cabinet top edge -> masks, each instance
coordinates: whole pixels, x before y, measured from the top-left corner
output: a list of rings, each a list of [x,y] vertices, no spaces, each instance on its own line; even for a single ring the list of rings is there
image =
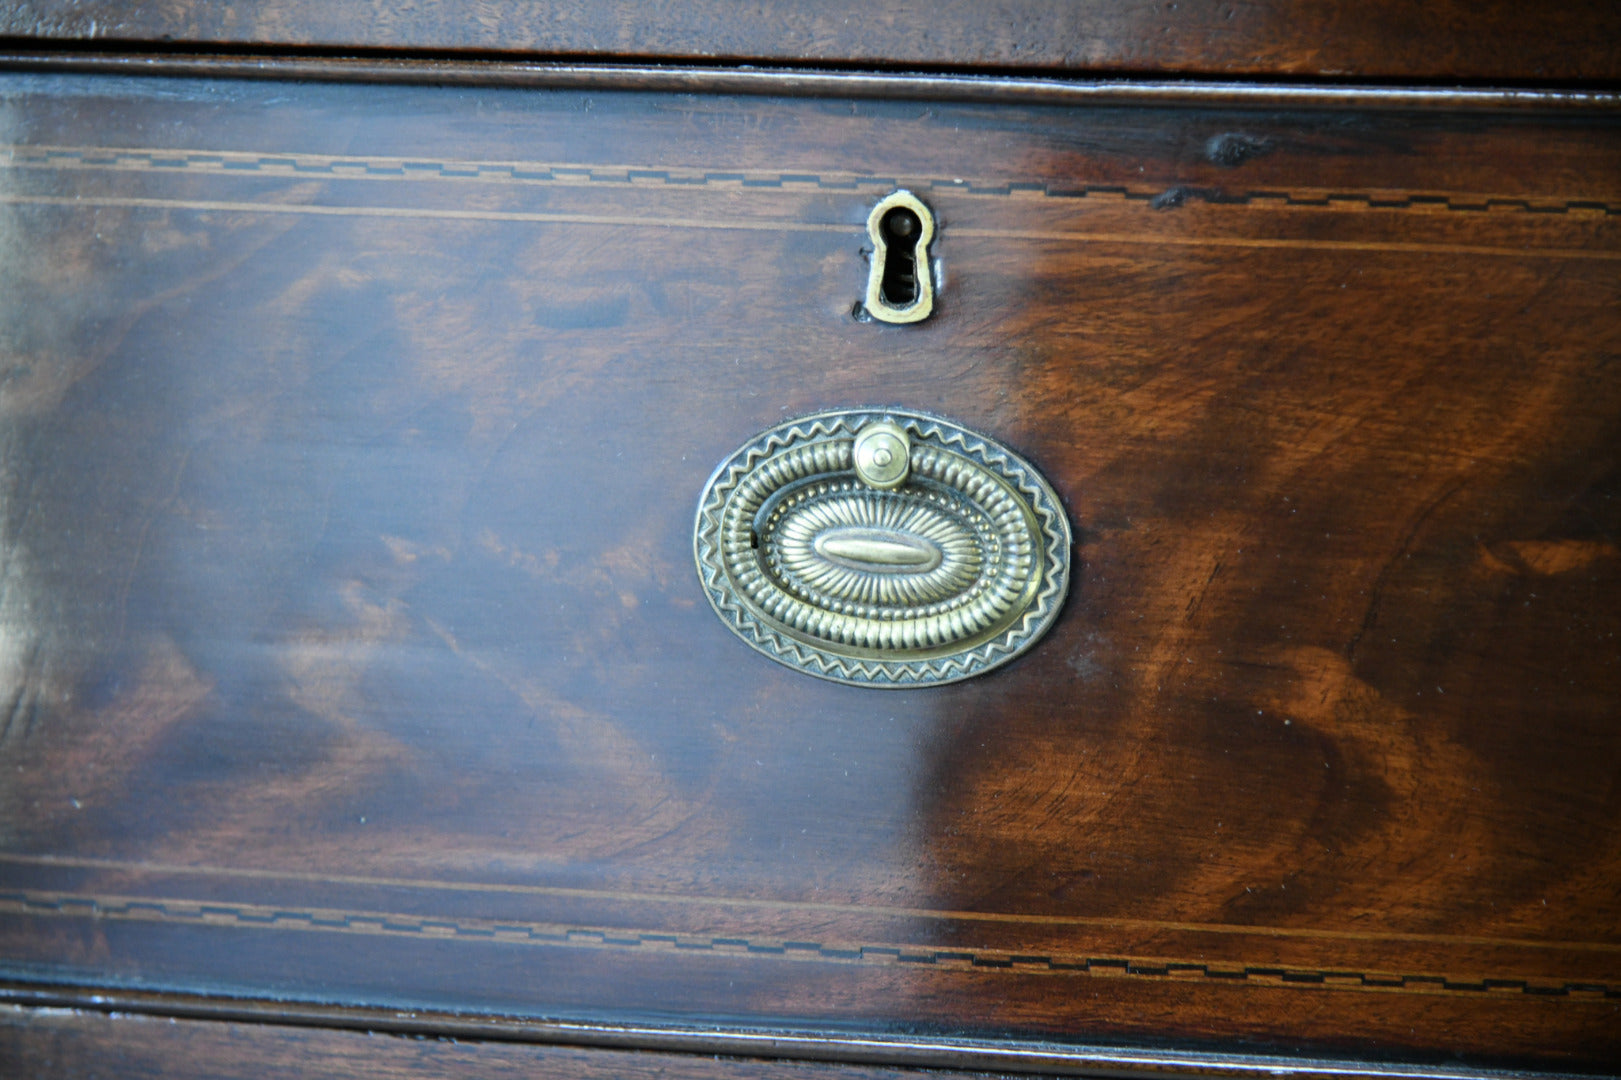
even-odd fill
[[[1432,86],[1185,79],[1063,78],[1032,76],[913,73],[773,67],[330,57],[283,55],[113,53],[11,49],[0,51],[0,71],[182,78],[211,78],[449,86],[936,101],[1017,105],[1136,106],[1407,111],[1621,113],[1621,91],[1529,86]]]
[[[1511,81],[1621,79],[1621,9],[1600,0],[1565,0],[1532,6],[1505,0],[1440,0],[1420,6],[1398,0],[1322,0],[1310,5],[1271,0],[1229,3],[1127,3],[1120,0],[1079,0],[1057,5],[1040,0],[938,0],[924,8],[908,0],[765,0],[749,5],[710,0],[668,6],[643,2],[583,3],[578,0],[453,0],[422,6],[377,4],[372,0],[261,0],[249,5],[219,5],[187,0],[141,5],[105,0],[18,0],[0,7],[0,40],[120,49],[152,45],[201,49],[489,51],[517,57],[585,57],[634,62],[841,64],[882,67],[953,66],[962,69],[1168,77]]]
[[[1110,1045],[861,1033],[839,1030],[708,1025],[696,1027],[653,1020],[635,1023],[440,1011],[415,1007],[342,1006],[287,999],[270,1000],[200,993],[162,992],[107,985],[90,986],[40,982],[0,973],[0,1025],[31,1010],[65,1010],[162,1019],[230,1021],[309,1029],[379,1032],[416,1037],[539,1044],[882,1067],[990,1071],[1011,1075],[1110,1076],[1126,1080],[1185,1077],[1237,1080],[1285,1075],[1301,1080],[1508,1080],[1520,1076],[1545,1080],[1591,1080],[1593,1074],[1338,1058],[1180,1049],[1140,1049]]]

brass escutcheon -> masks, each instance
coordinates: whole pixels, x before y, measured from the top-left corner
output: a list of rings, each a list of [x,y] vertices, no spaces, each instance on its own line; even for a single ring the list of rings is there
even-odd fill
[[[897,324],[916,323],[928,317],[934,309],[934,276],[929,249],[936,230],[934,216],[928,207],[908,190],[897,190],[879,201],[868,215],[867,230],[872,249],[863,307],[867,315],[882,322]]]
[[[998,443],[936,416],[893,410],[827,412],[784,423],[756,437],[721,464],[701,493],[693,548],[700,578],[715,612],[744,642],[785,665],[834,681],[877,687],[911,687],[955,682],[1001,665],[1031,646],[1055,620],[1068,586],[1071,533],[1056,495],[1034,468]]]

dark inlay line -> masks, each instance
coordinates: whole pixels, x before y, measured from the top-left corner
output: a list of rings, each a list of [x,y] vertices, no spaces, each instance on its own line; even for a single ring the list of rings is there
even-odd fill
[[[0,852],[0,864],[109,870],[168,876],[311,882],[317,884],[540,896],[612,902],[689,905],[789,912],[807,912],[956,921],[1220,934],[1224,935],[1375,942],[1399,942],[1608,953],[1621,954],[1621,943],[1500,938],[1487,936],[1386,931],[1356,931],[1124,918],[1027,914],[859,904],[706,896],[533,885],[523,885],[242,868],[180,865],[59,855]]]
[[[302,909],[249,904],[223,904],[181,900],[10,891],[0,894],[0,912],[27,915],[241,926],[262,929],[416,936],[522,945],[615,948],[865,964],[908,964],[939,968],[1025,974],[1215,980],[1219,982],[1341,990],[1417,993],[1517,994],[1525,998],[1566,998],[1579,1001],[1621,999],[1621,986],[1583,980],[1536,980],[1512,976],[1459,979],[1442,974],[1369,972],[1244,963],[1216,964],[1160,958],[1018,953],[972,947],[945,949],[900,944],[840,943],[597,928],[511,920],[452,918],[319,908]]]

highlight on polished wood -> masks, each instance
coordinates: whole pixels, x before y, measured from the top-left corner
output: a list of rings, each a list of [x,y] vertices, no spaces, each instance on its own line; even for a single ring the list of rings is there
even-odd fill
[[[397,1076],[457,1062],[585,1075],[658,1069],[902,1075],[908,1070],[1348,1069],[1443,1077],[1482,1068],[1601,1072],[1621,1056],[1621,501],[1621,143],[1613,111],[1070,104],[16,73],[0,74],[0,990],[0,1052],[25,1063],[117,1045],[148,1063],[187,1045],[205,1062],[252,1042],[271,1060],[350,1061],[369,1029],[478,1040],[487,1052],[380,1044]],[[900,425],[915,470],[920,416],[982,434],[1044,478],[1067,579],[1036,647],[951,685],[877,689],[809,677],[739,644],[695,572],[695,510],[716,467],[764,434],[838,408]],[[908,326],[857,317],[872,276],[872,209],[900,188],[930,211],[933,312]],[[788,539],[826,560],[934,559],[933,547],[845,532]]]

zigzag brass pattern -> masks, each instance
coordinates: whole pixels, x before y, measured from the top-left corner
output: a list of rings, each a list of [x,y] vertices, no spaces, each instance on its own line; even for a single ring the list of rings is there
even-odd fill
[[[966,679],[1004,663],[1031,646],[1053,622],[1068,588],[1070,528],[1054,493],[1030,465],[992,441],[935,416],[895,411],[853,411],[809,416],[766,431],[732,455],[712,476],[700,499],[694,545],[699,576],[716,613],[744,641],[771,658],[809,674],[851,684],[887,687],[931,685]]]

